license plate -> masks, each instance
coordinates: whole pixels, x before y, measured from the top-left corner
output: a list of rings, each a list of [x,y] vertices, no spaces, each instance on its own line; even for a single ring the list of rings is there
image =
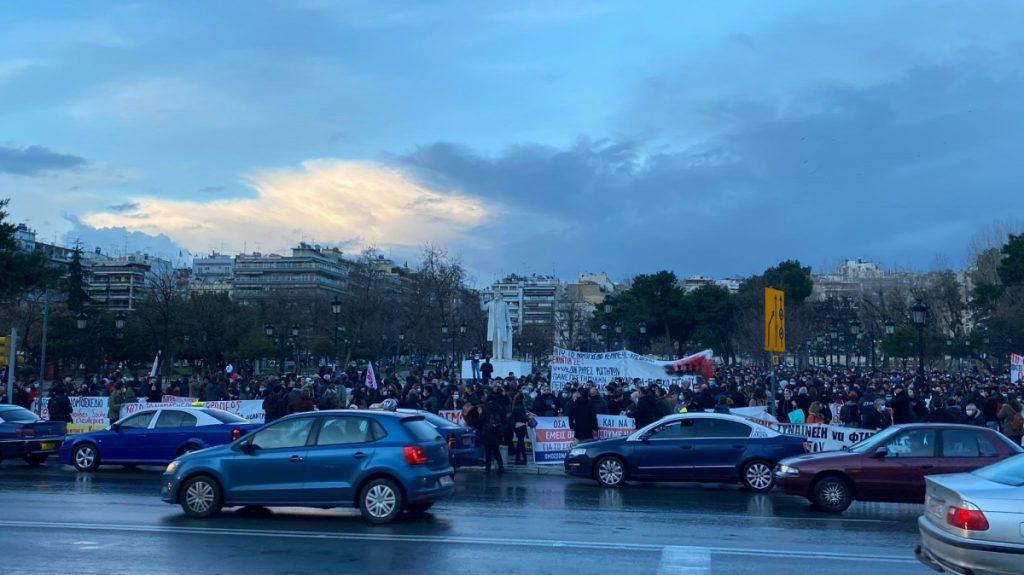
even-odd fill
[[[40,450],[43,451],[50,451],[56,448],[57,444],[54,442],[44,442],[40,443]]]
[[[448,487],[454,485],[454,479],[449,476],[442,476],[439,481],[441,487]]]

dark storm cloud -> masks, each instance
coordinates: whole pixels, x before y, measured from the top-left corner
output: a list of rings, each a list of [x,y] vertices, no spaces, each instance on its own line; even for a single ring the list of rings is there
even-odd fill
[[[58,153],[41,146],[30,146],[23,148],[0,146],[0,173],[31,176],[47,172],[69,170],[84,166],[87,162],[84,158],[74,155]]]
[[[61,238],[65,245],[80,245],[86,250],[100,249],[104,253],[110,255],[120,254],[126,250],[130,252],[142,252],[166,259],[177,265],[183,263],[189,254],[187,250],[163,234],[153,235],[137,231],[130,231],[124,227],[92,227],[73,215],[65,214],[65,218],[73,227]]]
[[[1018,153],[1024,146],[1024,111],[1017,104],[1024,99],[1024,81],[1019,69],[986,65],[986,60],[966,59],[947,66],[912,69],[892,81],[868,87],[831,86],[808,91],[793,113],[771,112],[758,102],[723,101],[705,112],[720,115],[737,128],[700,146],[676,149],[651,141],[582,140],[567,149],[522,144],[492,158],[447,142],[425,146],[398,160],[431,184],[456,188],[500,202],[513,209],[505,228],[500,221],[488,238],[499,242],[496,250],[542,266],[551,261],[561,275],[568,277],[581,270],[605,270],[618,275],[667,267],[680,273],[747,274],[792,256],[814,265],[854,256],[870,257],[891,265],[927,266],[939,255],[960,258],[971,234],[1017,208],[1024,181]],[[517,218],[553,221],[551,226],[521,227]],[[648,118],[648,123],[686,122],[678,118]]]

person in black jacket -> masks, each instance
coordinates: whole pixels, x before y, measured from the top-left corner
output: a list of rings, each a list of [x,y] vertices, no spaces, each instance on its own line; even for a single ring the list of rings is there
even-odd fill
[[[656,398],[652,389],[648,388],[644,388],[639,399],[638,399],[634,416],[636,428],[639,429],[659,419],[659,411]]]
[[[51,396],[47,402],[47,406],[50,421],[58,421],[66,423],[73,423],[72,413],[73,409],[63,384],[57,384],[51,392]]]
[[[893,423],[897,424],[912,423],[915,419],[910,398],[903,387],[897,387],[891,405],[893,413]]]
[[[511,413],[511,418],[516,442],[514,452],[514,464],[519,465],[526,465],[527,461],[525,446],[529,418],[526,406],[526,398],[523,392],[517,393],[512,402]]]
[[[591,401],[585,393],[579,393],[572,405],[571,414],[569,423],[574,432],[574,436],[578,442],[582,442],[592,440],[595,436],[598,427],[597,418],[597,414]]]
[[[483,413],[479,420],[481,437],[485,450],[485,472],[489,475],[491,470],[492,460],[496,461],[498,474],[502,475],[504,471],[504,464],[500,450],[500,446],[503,440],[507,423],[507,414],[501,402],[493,394],[488,396],[484,406]]]

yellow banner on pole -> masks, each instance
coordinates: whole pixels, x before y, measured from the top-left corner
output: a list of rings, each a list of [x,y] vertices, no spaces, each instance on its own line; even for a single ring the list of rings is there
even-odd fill
[[[785,326],[785,299],[783,290],[771,288],[765,288],[764,293],[765,308],[764,315],[764,350],[770,352],[785,353],[786,349]]]

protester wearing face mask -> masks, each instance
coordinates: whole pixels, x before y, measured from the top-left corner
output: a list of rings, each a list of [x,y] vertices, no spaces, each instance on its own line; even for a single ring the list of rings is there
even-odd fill
[[[965,412],[966,418],[965,423],[969,425],[974,425],[982,427],[986,426],[985,416],[974,403],[968,403],[965,408]]]

